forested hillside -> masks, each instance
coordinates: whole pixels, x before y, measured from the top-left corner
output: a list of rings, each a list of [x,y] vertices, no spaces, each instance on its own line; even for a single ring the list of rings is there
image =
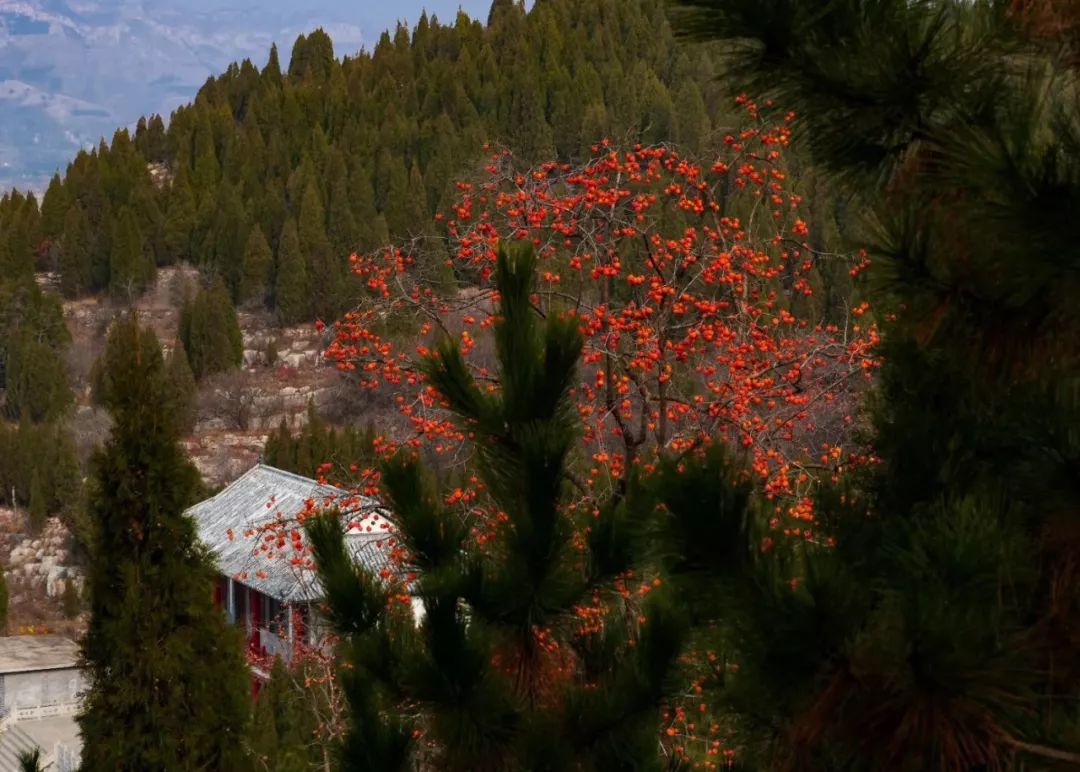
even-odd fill
[[[141,121],[133,137],[121,130],[95,152],[79,154],[63,178],[54,178],[41,204],[12,195],[3,205],[4,276],[26,275],[34,264],[59,271],[65,296],[106,290],[119,297],[130,296],[152,280],[155,267],[187,259],[223,279],[236,302],[267,303],[286,322],[336,315],[345,303],[346,256],[354,250],[381,247],[389,238],[423,234],[432,214],[453,195],[453,182],[474,162],[485,141],[506,144],[525,160],[574,159],[602,136],[648,143],[674,141],[698,150],[723,111],[712,65],[701,51],[677,50],[659,2],[541,0],[529,13],[509,0],[497,1],[486,24],[460,15],[449,24],[423,17],[412,32],[404,27],[383,35],[373,50],[336,60],[331,39],[320,30],[298,38],[286,63],[274,48],[261,71],[246,60],[206,83],[192,104],[175,112],[167,128],[159,115]],[[158,185],[147,164],[157,164]]]
[[[9,425],[0,425],[0,448],[34,434],[51,453],[0,457],[0,501],[28,506],[34,490],[74,492],[44,496],[50,514],[77,508],[79,464],[63,426],[91,392],[64,367],[70,341],[61,301],[97,297],[118,309],[132,303],[154,282],[158,268],[183,263],[198,267],[205,286],[184,301],[173,362],[180,383],[239,365],[236,306],[286,325],[333,319],[362,300],[366,288],[350,271],[349,254],[373,252],[389,243],[413,241],[409,251],[460,285],[476,278],[450,265],[448,219],[435,219],[462,195],[457,183],[483,176],[490,145],[508,148],[518,166],[558,161],[581,166],[603,137],[620,146],[668,144],[709,164],[746,122],[720,80],[709,46],[677,46],[661,0],[538,0],[528,12],[513,0],[496,0],[485,20],[421,18],[416,28],[387,31],[372,49],[342,57],[321,29],[296,40],[289,52],[272,49],[262,69],[246,59],[205,84],[192,102],[169,117],[151,116],[72,160],[64,176],[55,176],[42,199],[14,191],[0,197],[0,409]],[[787,190],[802,197],[813,247],[823,248],[838,218],[807,168],[792,154],[786,154]],[[845,265],[826,277],[817,318],[846,307],[850,284]]]
[[[703,50],[677,49],[659,0],[638,2],[542,0],[528,13],[510,0],[496,0],[488,20],[421,18],[416,28],[385,33],[373,49],[338,59],[328,36],[320,30],[297,39],[286,61],[273,48],[262,70],[246,60],[206,83],[192,103],[165,120],[160,115],[141,120],[133,137],[122,129],[92,152],[81,152],[40,200],[13,190],[0,198],[0,390],[5,417],[44,426],[65,416],[74,402],[62,362],[68,339],[59,298],[34,283],[34,272],[53,271],[65,298],[107,292],[116,303],[128,303],[154,279],[156,268],[185,260],[201,268],[208,284],[222,284],[233,303],[267,308],[284,324],[334,316],[351,303],[347,255],[411,236],[434,236],[432,214],[456,195],[454,184],[477,164],[485,142],[505,144],[525,161],[578,158],[603,136],[643,142],[677,141],[700,150],[730,103],[714,83],[715,70]],[[21,502],[29,495],[31,469],[0,471],[6,497],[14,483]]]

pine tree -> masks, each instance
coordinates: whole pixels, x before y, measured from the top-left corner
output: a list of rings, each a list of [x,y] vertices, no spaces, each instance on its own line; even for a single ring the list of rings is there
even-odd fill
[[[249,234],[244,253],[239,292],[239,301],[242,305],[261,306],[267,301],[273,270],[273,254],[260,227],[256,224]]]
[[[82,768],[88,772],[160,769],[246,769],[243,744],[248,722],[247,671],[238,634],[212,604],[211,589],[216,572],[198,543],[193,523],[182,514],[197,494],[198,475],[177,444],[179,433],[173,408],[166,398],[165,369],[158,341],[132,317],[114,324],[103,358],[103,398],[115,422],[107,444],[94,454],[90,510],[96,534],[88,572],[90,623],[81,648],[88,687],[79,721],[83,743]]]
[[[45,772],[45,768],[42,766],[41,751],[40,747],[35,749],[19,751],[17,759],[19,764],[19,772]]]
[[[279,319],[285,324],[292,324],[310,318],[312,306],[311,288],[306,265],[301,249],[295,221],[290,217],[286,222],[279,240],[275,278],[275,286],[274,299]]]
[[[801,579],[796,593],[760,592],[733,647],[739,674],[724,684],[740,755],[751,765],[808,769],[1050,769],[1078,765],[1075,696],[1079,691],[1080,541],[1062,513],[1080,509],[1075,472],[1080,440],[1072,429],[1080,416],[1078,351],[1080,311],[1073,300],[1077,280],[1064,255],[1075,253],[1072,201],[1080,200],[1080,161],[1076,154],[1077,46],[1075,9],[1059,2],[788,2],[681,0],[680,29],[689,36],[722,41],[732,54],[726,76],[736,88],[769,95],[801,117],[801,140],[818,166],[851,191],[871,245],[873,297],[886,330],[880,381],[871,402],[872,448],[881,461],[843,490],[824,490],[817,505],[817,539],[836,548],[809,547],[790,571]]]
[[[611,581],[635,562],[637,534],[650,507],[606,507],[595,519],[588,514],[591,536],[575,547],[579,524],[565,508],[567,466],[580,428],[568,398],[583,342],[574,319],[551,314],[542,324],[529,304],[536,259],[525,247],[510,254],[500,250],[497,267],[500,313],[495,332],[501,389],[492,395],[473,380],[455,343],[446,342],[426,365],[428,378],[476,438],[476,473],[483,479],[492,514],[506,520],[481,551],[471,543],[470,524],[450,509],[414,456],[402,454],[381,466],[382,478],[408,562],[403,568],[417,577],[411,591],[424,602],[425,618],[415,629],[410,611],[388,601],[392,589],[353,566],[336,518],[314,518],[307,523],[333,623],[344,639],[347,665],[340,676],[352,719],[343,750],[343,770],[406,770],[424,758],[423,766],[445,770],[574,769],[660,769],[659,710],[686,639],[687,615],[672,607],[674,597],[658,587],[639,608],[644,623],[628,627],[613,614],[592,648],[574,643],[573,610],[612,588]],[[690,508],[722,538],[737,530],[746,496],[735,489],[727,510]],[[725,548],[710,531],[698,532],[695,556],[719,549],[738,552],[738,539]]]

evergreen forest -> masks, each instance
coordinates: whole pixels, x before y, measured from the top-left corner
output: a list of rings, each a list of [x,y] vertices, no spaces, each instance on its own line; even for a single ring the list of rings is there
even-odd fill
[[[0,501],[25,508],[31,533],[59,514],[79,542],[87,580],[82,599],[66,584],[64,608],[90,610],[80,656],[89,684],[79,715],[83,770],[291,772],[682,772],[1056,772],[1080,767],[1080,255],[1073,232],[1080,195],[1080,4],[1067,0],[592,0],[493,0],[487,19],[429,17],[386,31],[370,49],[342,53],[322,28],[207,80],[191,102],[79,153],[40,197],[12,190],[0,199]],[[212,546],[202,544],[187,508],[208,494],[184,441],[199,430],[200,399],[227,391],[226,375],[277,377],[277,343],[299,328],[320,336],[318,361],[355,410],[322,411],[313,397],[300,420],[257,427],[263,463],[341,487],[340,495],[227,530],[228,545],[313,580],[314,606],[281,605],[273,621],[248,606],[228,625]],[[66,308],[93,300],[115,312],[85,383],[73,380]],[[198,275],[176,298],[175,338],[161,341],[135,308],[167,266]],[[107,413],[108,425],[83,464],[71,429],[79,410]],[[307,635],[260,654],[247,624]],[[0,571],[0,629],[6,622],[8,588]],[[255,590],[263,570],[231,577]]]

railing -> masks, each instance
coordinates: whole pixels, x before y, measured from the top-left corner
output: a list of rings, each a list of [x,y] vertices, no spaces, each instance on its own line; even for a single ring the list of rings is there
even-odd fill
[[[289,641],[273,632],[265,628],[259,628],[258,632],[260,648],[262,652],[271,663],[275,657],[279,657],[285,662],[289,662],[291,658],[292,648]]]
[[[56,743],[54,750],[54,766],[55,772],[76,772],[80,766],[81,758],[81,754],[74,751],[64,744]]]

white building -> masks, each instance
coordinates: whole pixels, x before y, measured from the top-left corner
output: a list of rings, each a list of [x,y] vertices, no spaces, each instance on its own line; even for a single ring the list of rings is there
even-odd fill
[[[230,621],[243,626],[257,679],[264,679],[275,655],[289,660],[297,643],[315,644],[321,631],[316,607],[323,597],[316,575],[306,564],[294,565],[293,558],[302,556],[293,547],[291,533],[304,531],[297,519],[309,500],[321,505],[329,501],[343,503],[342,521],[349,550],[359,565],[376,574],[388,570],[390,564],[383,546],[389,536],[385,513],[373,499],[353,497],[341,489],[259,463],[216,495],[190,508],[186,513],[195,521],[201,541],[210,549],[219,567],[219,578],[214,593],[216,602],[225,610]],[[266,541],[266,536],[276,533],[287,535],[283,546]]]
[[[0,637],[0,772],[19,772],[18,752],[38,747],[42,751],[42,766],[53,772],[68,772],[78,766],[81,743],[75,718],[86,683],[78,667],[78,648],[76,643],[59,635]]]

